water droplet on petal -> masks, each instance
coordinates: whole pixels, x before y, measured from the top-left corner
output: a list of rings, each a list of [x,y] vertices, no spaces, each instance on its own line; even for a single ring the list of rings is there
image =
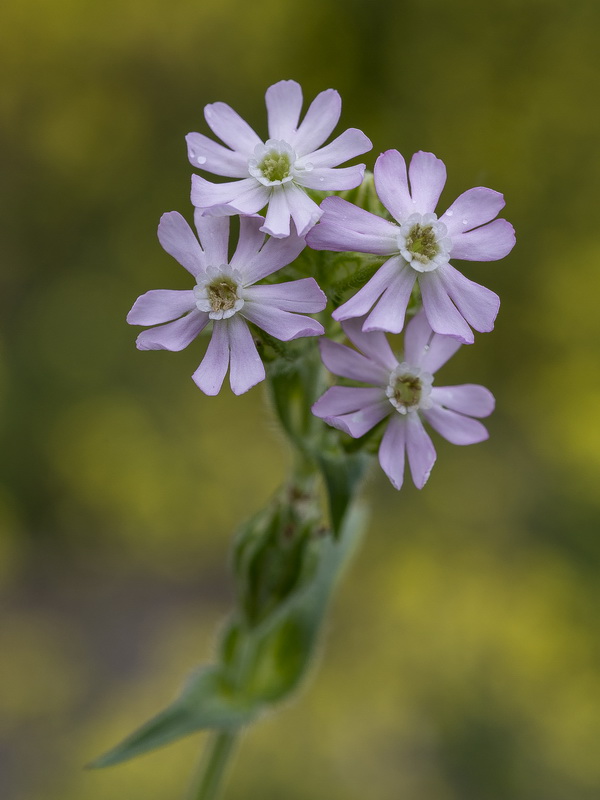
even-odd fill
[[[323,182],[325,180],[324,177],[320,177],[319,180],[321,182]]]
[[[462,222],[463,225],[467,225],[468,221],[467,219],[463,219]]]
[[[450,217],[453,216],[453,212],[452,210],[448,210],[446,213],[446,216]]]

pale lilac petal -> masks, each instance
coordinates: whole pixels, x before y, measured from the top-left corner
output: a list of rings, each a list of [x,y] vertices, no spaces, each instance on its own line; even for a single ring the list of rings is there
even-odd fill
[[[374,168],[374,179],[376,190],[380,200],[394,218],[401,223],[416,210],[409,193],[406,164],[404,158],[397,150],[389,150],[379,155]]]
[[[242,216],[239,221],[240,227],[239,237],[236,249],[229,263],[233,268],[239,269],[245,277],[245,268],[248,263],[255,259],[265,241],[265,233],[260,229],[265,219],[259,215],[254,216]]]
[[[390,413],[390,404],[386,397],[385,399],[364,407],[354,412],[343,415],[327,417],[325,421],[334,427],[340,429],[354,438],[359,438],[369,431]]]
[[[401,256],[395,256],[386,261],[366,284],[354,295],[347,301],[336,309],[332,315],[335,320],[342,321],[350,318],[363,316],[369,311],[381,295],[398,274],[405,264]]]
[[[319,224],[308,233],[307,242],[311,248],[318,250],[350,251],[386,255],[390,255],[398,252],[398,226],[378,216],[364,210],[338,197],[328,197],[320,204],[323,215]]]
[[[292,80],[282,80],[268,88],[266,92],[266,102],[268,117],[269,138],[279,140],[291,141],[296,130],[303,102],[302,90],[299,84]]]
[[[192,290],[151,290],[138,297],[127,316],[127,323],[138,325],[156,325],[173,320],[192,310],[195,306],[195,298]]]
[[[209,318],[207,313],[194,310],[187,315],[177,320],[161,326],[148,329],[140,333],[136,341],[137,348],[141,350],[160,350],[179,351],[184,349],[203,329],[208,324]]]
[[[162,215],[158,228],[158,238],[163,249],[173,257],[195,277],[199,275],[205,267],[204,255],[196,237],[185,219],[178,212],[172,211]]]
[[[404,476],[406,441],[407,421],[405,417],[396,413],[390,420],[382,439],[378,454],[380,465],[394,487],[398,490],[402,487]]]
[[[478,443],[489,438],[489,434],[483,424],[472,418],[435,405],[430,409],[422,412],[431,426],[442,436],[454,445],[466,445]]]
[[[253,215],[262,210],[269,201],[271,194],[270,188],[264,186],[254,179],[250,179],[254,181],[254,185],[248,185],[244,190],[230,201],[229,205],[235,212],[244,215]],[[226,213],[231,213],[228,209]]]
[[[283,187],[276,187],[271,194],[265,220],[261,230],[276,238],[284,238],[288,236],[290,232],[290,211],[288,204],[287,197]]]
[[[394,278],[381,296],[374,309],[366,319],[363,328],[366,332],[379,330],[398,334],[403,329],[406,310],[416,278],[416,272],[406,264],[401,270],[399,274]]]
[[[442,335],[454,337],[464,344],[471,344],[474,340],[473,333],[460,313],[451,301],[439,275],[437,271],[423,274],[419,278],[424,309],[429,323],[434,331]]]
[[[484,187],[475,187],[461,194],[441,217],[441,221],[446,225],[449,235],[453,236],[484,224],[494,219],[505,205],[504,196],[500,193]]]
[[[453,237],[453,243],[450,257],[464,260],[483,261],[491,261],[503,258],[511,251],[515,243],[515,233],[512,225],[504,219],[497,219],[484,226]]]
[[[269,238],[256,256],[245,264],[236,263],[236,267],[241,271],[246,286],[247,286],[260,280],[292,262],[305,247],[305,241],[293,230],[288,237],[280,239],[276,238]]]
[[[491,414],[495,406],[495,399],[491,392],[483,386],[470,384],[440,387],[433,386],[431,393],[431,398],[436,405],[440,405],[457,412],[474,417],[485,417]]]
[[[228,149],[199,133],[191,132],[186,137],[188,152],[188,158],[193,166],[221,176],[240,178],[248,176],[248,159],[241,154]]]
[[[234,150],[238,151],[247,158],[251,157],[257,144],[263,143],[255,132],[228,104],[217,102],[205,106],[204,113],[206,122],[215,134],[227,145]]]
[[[468,279],[448,263],[439,268],[438,272],[441,280],[449,296],[467,322],[476,330],[482,332],[488,332],[492,330],[499,309],[500,299],[494,292]]]
[[[344,168],[316,168],[311,171],[302,173],[296,180],[296,183],[310,189],[324,191],[337,191],[348,190],[359,186],[363,179],[365,169],[365,165],[358,165]]]
[[[230,386],[235,395],[239,395],[247,391],[265,378],[265,370],[254,341],[247,324],[240,315],[236,314],[227,321],[229,326],[230,366]]]
[[[364,318],[353,318],[347,320],[342,323],[342,327],[349,340],[363,353],[373,361],[381,366],[389,373],[393,369],[399,364],[384,333],[380,331],[375,331],[367,333],[363,331]]]
[[[206,266],[219,266],[228,263],[229,217],[204,216],[201,209],[196,208],[194,211],[194,220],[204,253]]]
[[[212,336],[201,364],[191,377],[195,383],[205,394],[213,396],[219,393],[229,365],[229,345],[228,320],[214,320]]]
[[[302,122],[293,137],[289,140],[291,145],[299,156],[312,152],[322,144],[329,136],[337,124],[341,113],[341,99],[339,93],[331,88],[320,93],[312,102]]]
[[[318,221],[322,214],[320,207],[300,188],[292,182],[284,185],[284,189],[289,210],[299,236],[304,237],[308,232]]]
[[[326,418],[343,415],[380,402],[387,399],[382,389],[373,387],[356,387],[334,386],[327,390],[323,396],[312,405],[312,411],[318,418]],[[392,408],[388,401],[391,413]]]
[[[321,167],[334,167],[356,156],[366,152],[372,149],[372,143],[362,131],[354,128],[349,128],[329,144],[322,148],[308,153],[302,157],[301,162],[312,164],[314,168]]]
[[[407,416],[406,437],[406,443],[408,459],[414,484],[419,489],[423,488],[428,479],[436,458],[436,451],[430,438],[424,428],[417,412],[409,412]]]
[[[409,169],[409,177],[414,211],[422,214],[434,211],[446,181],[446,168],[443,162],[431,153],[419,151],[412,158]]]
[[[310,313],[318,312],[324,309],[327,303],[327,297],[312,277],[303,279],[276,284],[252,286],[245,290],[244,295],[247,300],[274,306],[283,310],[295,312]]]
[[[404,338],[404,360],[412,365],[421,367],[425,371],[433,374],[456,353],[462,343],[449,336],[443,336],[434,333],[428,321],[425,313],[421,310],[407,325]]]
[[[268,198],[268,189],[260,184],[255,178],[251,177],[240,180],[224,182],[218,184],[210,182],[198,175],[192,175],[191,201],[194,206],[204,208],[228,204],[235,200],[249,196],[253,197],[259,189],[264,191],[257,193]],[[264,203],[257,206],[256,212],[263,207]]]
[[[389,372],[383,367],[354,350],[339,343],[326,339],[319,341],[322,360],[329,371],[336,375],[350,379],[378,386],[385,386],[389,378]]]
[[[274,337],[283,341],[287,341],[305,336],[322,335],[324,330],[321,324],[312,318],[299,314],[292,313],[273,307],[264,306],[254,302],[246,302],[241,312],[243,316]]]

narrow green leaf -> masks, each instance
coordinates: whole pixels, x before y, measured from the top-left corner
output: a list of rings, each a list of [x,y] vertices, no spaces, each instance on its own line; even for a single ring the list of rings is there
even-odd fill
[[[338,535],[349,506],[354,497],[360,481],[364,475],[370,459],[369,455],[364,453],[341,454],[331,453],[325,450],[320,452],[315,452],[314,456],[323,474],[328,497],[331,522],[334,532]]]

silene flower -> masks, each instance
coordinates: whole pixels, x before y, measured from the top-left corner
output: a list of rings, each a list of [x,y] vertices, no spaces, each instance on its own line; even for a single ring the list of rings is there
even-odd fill
[[[341,98],[337,91],[329,89],[320,93],[312,103],[300,125],[299,120],[303,102],[302,89],[296,81],[284,80],[270,86],[266,93],[269,138],[263,142],[253,129],[227,104],[220,102],[207,105],[204,112],[207,125],[227,146],[222,146],[200,133],[191,133],[186,137],[190,164],[214,174],[238,179],[234,181],[215,184],[196,175],[192,177],[191,203],[208,214],[254,214],[268,206],[262,231],[280,239],[289,235],[291,217],[299,235],[303,237],[321,216],[321,208],[306,194],[305,189],[327,191],[352,189],[361,183],[365,168],[364,164],[338,169],[334,167],[373,148],[370,141],[359,129],[349,128],[326,146],[322,146],[337,124],[341,113]]]
[[[493,411],[495,403],[493,395],[483,386],[468,384],[456,386],[438,387],[433,385],[433,374],[460,348],[460,341],[432,332],[424,313],[420,311],[407,326],[404,339],[405,351],[401,363],[395,357],[383,332],[364,332],[361,319],[353,319],[343,323],[344,332],[359,351],[327,339],[320,340],[323,363],[333,374],[370,385],[366,387],[333,386],[312,406],[313,413],[328,423],[355,438],[361,437],[384,419],[388,419],[379,449],[380,465],[396,489],[400,489],[403,483],[406,453],[415,487],[421,489],[427,481],[436,458],[434,446],[423,425],[423,419],[451,443],[459,445],[475,444],[488,438],[487,430],[475,417],[487,417]]]
[[[499,306],[499,298],[494,292],[466,278],[449,263],[450,259],[485,261],[501,259],[510,252],[515,242],[514,228],[505,219],[494,219],[505,204],[502,194],[480,186],[463,192],[439,218],[434,211],[446,180],[446,167],[434,154],[420,151],[413,156],[408,173],[404,159],[397,150],[389,150],[378,157],[374,170],[375,187],[379,198],[394,220],[390,221],[361,209],[338,197],[325,198],[322,205],[323,215],[319,224],[306,236],[309,246],[318,250],[351,251],[391,256],[357,293],[332,314],[339,321],[365,316],[364,330],[398,333],[403,329],[406,310],[415,282],[419,284],[424,310],[431,327],[436,333],[453,337],[466,345],[475,341],[471,327],[480,332],[492,331]]]
[[[200,389],[208,395],[218,395],[229,367],[231,388],[238,396],[265,378],[265,371],[247,322],[251,322],[271,336],[286,341],[305,336],[321,335],[324,331],[320,323],[304,314],[321,311],[326,306],[326,298],[313,277],[276,284],[256,285],[259,281],[293,261],[305,246],[304,240],[294,234],[285,240],[267,239],[261,230],[264,219],[258,216],[241,218],[239,239],[234,255],[228,258],[229,217],[205,217],[196,209],[195,221],[200,243],[183,217],[177,211],[163,214],[158,229],[158,237],[163,248],[191,273],[196,282],[191,290],[151,290],[137,299],[127,317],[130,324],[155,326],[139,334],[136,344],[140,350],[164,349],[174,351],[183,350],[212,321],[212,336],[202,362],[192,377]]]

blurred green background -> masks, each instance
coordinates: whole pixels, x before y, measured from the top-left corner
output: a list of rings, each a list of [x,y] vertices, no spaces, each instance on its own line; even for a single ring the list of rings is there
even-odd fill
[[[286,472],[287,456],[264,408],[262,386],[237,399],[226,389],[218,399],[204,397],[189,379],[202,354],[199,342],[180,353],[138,353],[124,317],[136,296],[150,288],[186,288],[186,274],[156,243],[160,213],[177,208],[189,217],[189,168],[183,136],[192,129],[207,133],[201,110],[207,102],[227,101],[265,135],[264,90],[282,77],[301,81],[307,101],[329,86],[343,94],[342,125],[362,128],[375,143],[367,165],[384,149],[431,150],[446,161],[449,177],[441,204],[474,185],[503,190],[519,241],[502,263],[465,264],[465,273],[502,294],[497,329],[461,352],[440,376],[446,383],[479,382],[491,387],[498,400],[487,444],[462,449],[435,439],[439,459],[426,490],[395,492],[381,474],[373,475],[365,491],[375,507],[370,532],[336,602],[321,665],[299,701],[263,721],[246,737],[225,796],[229,800],[260,796],[264,800],[592,800],[600,795],[600,687],[598,618],[600,411],[600,239],[597,214],[600,178],[598,98],[600,6],[595,0],[411,1],[406,2],[239,0],[5,0],[0,11],[0,151],[1,177],[0,500],[0,794],[4,800],[162,800],[182,795],[202,743],[202,735],[113,770],[86,773],[81,767],[169,701],[195,663],[210,659],[215,627],[231,605],[232,587],[225,563],[234,526],[264,503]]]

